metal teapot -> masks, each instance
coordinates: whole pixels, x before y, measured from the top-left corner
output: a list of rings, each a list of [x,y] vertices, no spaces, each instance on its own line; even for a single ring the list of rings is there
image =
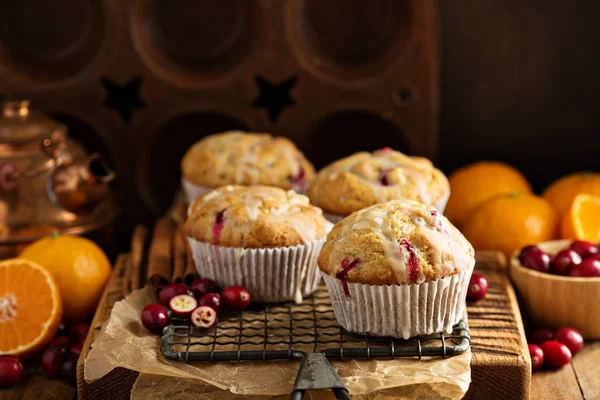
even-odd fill
[[[68,137],[66,128],[40,113],[31,110],[28,101],[4,102],[1,107],[0,124],[0,225],[4,224],[6,229],[0,226],[0,243],[27,241],[46,234],[49,230],[79,234],[96,228],[110,221],[116,213],[111,194],[109,183],[115,179],[115,174],[101,155],[94,153],[89,156],[81,145]]]

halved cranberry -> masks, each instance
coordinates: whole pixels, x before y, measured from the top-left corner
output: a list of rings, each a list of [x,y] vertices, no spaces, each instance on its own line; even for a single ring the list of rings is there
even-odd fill
[[[543,351],[546,364],[552,368],[559,368],[569,363],[572,359],[572,355],[568,347],[562,343],[555,341],[546,341],[541,347]]]
[[[522,250],[519,256],[521,263],[527,268],[541,272],[548,272],[550,268],[551,262],[551,256],[541,250],[536,246],[528,246]]]
[[[190,286],[194,296],[198,299],[203,295],[207,293],[219,293],[219,288],[216,282],[208,278],[198,278]]]
[[[340,280],[342,284],[345,295],[350,296],[347,280],[348,275],[352,269],[354,269],[360,262],[360,258],[355,258],[353,261],[348,258],[344,258],[341,263],[342,270],[336,274],[336,278]]]
[[[482,299],[486,296],[489,287],[488,280],[483,275],[474,273],[471,277],[468,288],[467,293],[467,299],[471,301],[478,301]]]
[[[233,310],[240,311],[246,309],[249,305],[251,301],[251,296],[247,289],[241,286],[230,286],[221,291],[221,298],[227,307]]]
[[[574,355],[582,350],[584,344],[584,340],[580,332],[575,329],[571,327],[564,327],[558,329],[555,334],[555,340],[564,344],[568,347],[572,355]]]
[[[224,223],[225,219],[224,214],[227,209],[226,208],[216,213],[215,220],[212,227],[214,242],[215,245],[219,245],[220,241],[220,238]]]
[[[195,298],[187,294],[184,294],[173,297],[170,302],[170,308],[173,314],[179,317],[188,317],[197,306],[197,302]]]
[[[591,255],[600,253],[600,248],[599,246],[589,242],[581,240],[577,240],[571,243],[570,248],[576,252],[584,259]]]
[[[529,336],[529,341],[535,344],[541,345],[547,341],[555,339],[554,338],[554,333],[552,330],[543,328],[538,328],[531,332]]]
[[[574,266],[569,272],[569,276],[574,277],[600,277],[600,261],[592,258],[588,258],[583,260],[580,264]]]
[[[58,344],[49,347],[42,355],[41,364],[43,370],[46,375],[51,378],[56,378],[61,375],[61,371],[62,365],[66,359],[69,354],[70,345],[65,344]]]
[[[205,293],[199,300],[198,304],[200,305],[198,306],[206,306],[210,307],[215,311],[218,313],[221,309],[221,298],[219,294],[217,293]]]
[[[532,364],[532,371],[535,371],[539,369],[543,366],[544,360],[544,353],[541,347],[535,344],[529,344],[528,347],[529,352]]]
[[[573,266],[578,265],[582,262],[582,258],[578,253],[571,249],[562,249],[554,258],[552,264],[552,272],[561,275],[568,275]]]
[[[167,309],[163,306],[158,304],[149,304],[144,307],[141,314],[141,321],[144,327],[149,331],[154,334],[160,334],[165,326],[168,324],[169,318]]]
[[[159,300],[161,304],[168,306],[171,299],[176,296],[182,294],[189,294],[190,288],[182,283],[173,283],[166,286],[160,291],[159,296]]]
[[[0,388],[6,388],[14,385],[18,382],[21,377],[23,373],[23,366],[16,357],[12,356],[0,356]]]
[[[200,306],[193,311],[190,318],[193,325],[199,327],[204,328],[208,328],[216,324],[217,318],[217,312],[209,306]]]
[[[408,262],[409,272],[409,278],[411,282],[417,281],[419,271],[419,267],[418,260],[415,253],[414,248],[410,242],[405,238],[401,238],[401,244],[409,254]]]

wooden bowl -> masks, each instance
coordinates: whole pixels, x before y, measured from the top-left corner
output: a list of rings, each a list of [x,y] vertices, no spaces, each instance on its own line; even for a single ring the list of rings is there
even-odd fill
[[[600,277],[594,278],[567,277],[538,272],[522,266],[518,258],[518,251],[510,259],[510,276],[525,306],[530,317],[538,326],[553,329],[566,326],[574,327],[587,339],[600,339]],[[567,240],[557,240],[542,243],[538,245],[543,251],[553,255],[570,245],[571,241]]]

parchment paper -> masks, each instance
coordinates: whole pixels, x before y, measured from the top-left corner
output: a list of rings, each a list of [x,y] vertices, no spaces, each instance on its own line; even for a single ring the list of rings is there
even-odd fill
[[[110,317],[94,344],[85,362],[85,380],[91,382],[101,378],[114,368],[121,367],[141,372],[132,392],[132,399],[149,399],[168,398],[172,400],[193,398],[210,400],[235,399],[243,395],[253,399],[266,398],[275,399],[289,397],[300,363],[287,361],[253,362],[195,363],[171,362],[163,357],[159,350],[160,338],[149,334],[141,324],[139,317],[144,305],[157,301],[153,291],[148,288],[132,292],[126,299],[115,304]],[[397,399],[434,398],[461,399],[469,387],[471,353],[467,352],[461,355],[446,359],[434,359],[422,360],[414,359],[333,361],[333,365],[349,390],[354,399]],[[312,392],[312,399],[331,399],[329,392]]]

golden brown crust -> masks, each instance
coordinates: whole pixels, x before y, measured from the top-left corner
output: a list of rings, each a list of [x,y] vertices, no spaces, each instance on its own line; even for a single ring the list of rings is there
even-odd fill
[[[328,212],[340,215],[346,215],[371,205],[396,199],[405,199],[418,201],[425,204],[435,205],[446,200],[449,193],[449,187],[448,180],[442,172],[434,167],[430,161],[424,158],[407,156],[401,153],[385,148],[372,153],[360,152],[335,162],[321,170],[310,184],[307,193],[313,203]]]
[[[227,247],[252,248],[268,248],[300,245],[324,238],[332,224],[325,220],[320,209],[311,205],[308,198],[295,192],[267,186],[257,185],[255,186],[227,186],[216,189],[200,197],[189,207],[187,220],[184,228],[188,236],[192,237],[199,241]]]
[[[197,142],[188,149],[181,162],[182,173],[185,179],[197,185],[213,188],[230,184],[253,185],[257,184],[270,185],[286,189],[293,189],[303,192],[305,184],[314,176],[314,167],[296,147],[291,141],[283,137],[274,137],[265,133],[249,133],[238,131],[231,131],[208,136]]]
[[[396,200],[366,208],[352,214],[336,225],[328,235],[318,260],[318,265],[322,271],[345,281],[369,284],[399,284],[420,283],[446,277],[472,267],[474,263],[474,251],[471,245],[455,227],[432,206],[426,206],[412,201]]]

